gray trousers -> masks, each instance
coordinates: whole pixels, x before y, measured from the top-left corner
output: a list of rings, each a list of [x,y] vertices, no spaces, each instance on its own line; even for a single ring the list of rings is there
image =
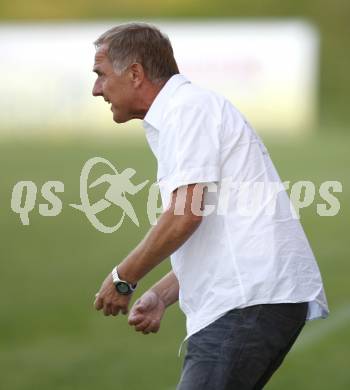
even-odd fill
[[[262,389],[279,366],[297,338],[305,323],[308,307],[307,303],[284,303],[280,304],[266,304],[251,306],[246,308],[231,310],[222,317],[189,338],[181,379],[176,390],[241,390]]]

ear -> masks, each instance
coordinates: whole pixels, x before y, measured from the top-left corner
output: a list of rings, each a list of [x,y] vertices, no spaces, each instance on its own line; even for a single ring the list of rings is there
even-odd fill
[[[142,65],[138,63],[134,63],[130,66],[129,71],[130,69],[129,74],[130,79],[133,84],[135,88],[139,88],[145,78],[145,73]]]

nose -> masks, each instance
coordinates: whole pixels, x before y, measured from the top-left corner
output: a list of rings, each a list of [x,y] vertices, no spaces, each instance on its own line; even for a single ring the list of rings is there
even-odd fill
[[[101,84],[97,79],[93,87],[92,91],[92,95],[96,97],[99,96],[103,96]]]

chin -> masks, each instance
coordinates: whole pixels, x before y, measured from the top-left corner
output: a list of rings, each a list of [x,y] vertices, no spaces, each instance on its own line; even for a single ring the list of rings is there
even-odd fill
[[[126,123],[124,122],[128,121],[123,118],[119,117],[119,116],[114,114],[113,117],[113,121],[119,124]]]
[[[113,113],[113,121],[119,124],[121,124],[126,122],[130,120],[132,118],[124,117],[123,117],[117,114],[118,113]]]
[[[126,122],[126,120],[124,120],[117,118],[113,118],[113,121],[118,124],[121,124]]]

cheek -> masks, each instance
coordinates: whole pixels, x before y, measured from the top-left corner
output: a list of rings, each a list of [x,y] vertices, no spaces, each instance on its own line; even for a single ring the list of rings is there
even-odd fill
[[[110,92],[110,83],[106,80],[105,82],[104,80],[103,87],[104,92]]]
[[[124,99],[127,104],[131,106],[135,100],[135,96],[134,91],[129,89],[125,89],[124,92]]]
[[[123,95],[123,92],[120,86],[118,86],[114,83],[111,81],[106,81],[105,85],[104,90],[111,101],[114,102],[120,101]]]

